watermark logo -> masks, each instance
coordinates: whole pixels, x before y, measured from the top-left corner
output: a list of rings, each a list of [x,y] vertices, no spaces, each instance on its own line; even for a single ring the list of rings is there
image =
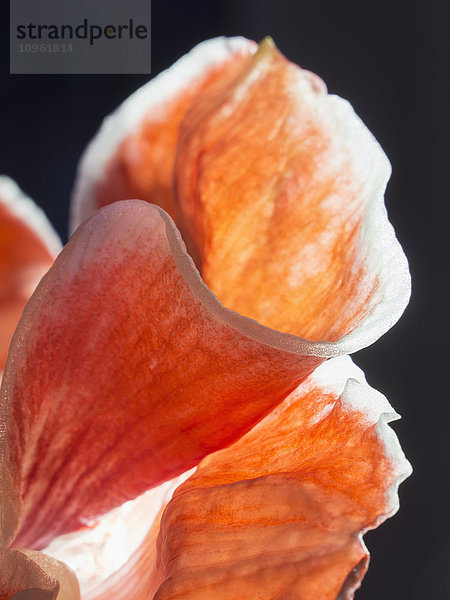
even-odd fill
[[[150,53],[151,13],[150,0],[78,0],[75,4],[65,0],[10,0],[11,13],[10,30],[10,74],[97,74],[106,73],[113,74],[130,73],[134,74],[151,73]]]

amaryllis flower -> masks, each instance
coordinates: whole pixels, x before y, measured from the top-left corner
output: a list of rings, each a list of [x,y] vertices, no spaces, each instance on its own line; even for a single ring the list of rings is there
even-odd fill
[[[320,78],[288,62],[268,40],[259,46],[241,38],[207,41],[136,93],[106,120],[81,162],[72,208],[73,235],[28,301],[11,342],[1,390],[0,469],[0,599],[72,600],[81,597],[86,600],[199,600],[286,599],[331,600],[352,598],[367,568],[368,554],[361,535],[397,511],[397,486],[411,470],[388,423],[397,416],[384,397],[370,387],[347,355],[373,342],[399,318],[409,298],[408,266],[385,213],[383,195],[390,168],[382,150],[346,102],[328,94]],[[9,180],[1,181],[3,345],[34,281],[53,261],[58,249],[47,225]]]

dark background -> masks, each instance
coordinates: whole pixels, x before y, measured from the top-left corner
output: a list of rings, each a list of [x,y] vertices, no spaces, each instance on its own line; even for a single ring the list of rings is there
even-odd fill
[[[401,512],[365,539],[372,554],[372,564],[357,598],[361,600],[450,600],[449,426],[450,409],[447,391],[449,353],[446,286],[448,251],[449,107],[449,58],[447,42],[449,20],[444,1],[344,2],[337,0],[270,0],[216,1],[154,0],[152,4],[152,68],[155,75],[201,40],[219,35],[242,35],[259,40],[270,33],[285,56],[322,76],[330,91],[347,98],[383,146],[393,165],[393,174],[386,197],[389,214],[410,262],[413,279],[413,298],[401,322],[374,345],[354,356],[373,386],[382,391],[404,418],[394,426],[416,472],[401,488]],[[10,175],[43,207],[65,241],[69,201],[78,158],[104,117],[148,78],[144,76],[8,76],[8,3],[3,3],[1,38],[3,62],[0,83],[0,171]]]

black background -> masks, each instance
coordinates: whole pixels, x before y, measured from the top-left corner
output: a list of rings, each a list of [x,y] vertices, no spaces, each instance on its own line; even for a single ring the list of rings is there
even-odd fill
[[[393,174],[386,197],[389,214],[410,262],[413,279],[413,300],[399,324],[374,345],[354,356],[373,386],[382,391],[404,418],[394,426],[416,472],[401,488],[401,512],[365,539],[372,554],[371,568],[357,596],[358,600],[450,600],[449,431],[447,295],[448,251],[449,102],[448,15],[443,1],[344,2],[337,0],[275,0],[211,1],[154,0],[152,4],[152,70],[155,75],[201,40],[220,35],[243,35],[258,40],[269,34],[288,58],[322,76],[331,92],[347,98],[383,146],[393,165]],[[66,239],[69,199],[78,158],[106,114],[149,78],[142,76],[8,76],[8,3],[2,4],[1,48],[3,59],[0,83],[0,171],[10,175],[43,207],[62,237]]]

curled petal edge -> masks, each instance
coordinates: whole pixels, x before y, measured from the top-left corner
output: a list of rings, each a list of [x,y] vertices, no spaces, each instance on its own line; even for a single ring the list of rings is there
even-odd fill
[[[334,95],[327,95],[324,86],[318,84],[319,78],[299,68],[299,89],[308,84],[316,97],[317,120],[331,114],[336,136],[343,142],[356,172],[364,174],[369,200],[364,208],[359,247],[363,251],[369,274],[379,285],[369,311],[353,330],[334,341],[320,340],[315,343],[314,350],[317,356],[330,357],[354,352],[373,343],[397,322],[408,303],[411,291],[411,284],[407,260],[390,224],[384,204],[384,193],[391,170],[390,164],[381,147],[356,114],[348,101]],[[155,114],[156,121],[165,102],[170,102],[185,90],[186,86],[211,68],[237,56],[244,66],[246,59],[256,52],[258,46],[245,38],[217,38],[200,44],[170,68],[131,95],[116,111],[106,118],[100,130],[86,150],[80,163],[72,204],[71,230],[97,207],[95,197],[96,189],[106,168],[123,141],[142,126],[147,116]],[[305,339],[305,352],[309,342]],[[270,43],[265,41],[266,47],[270,47]]]
[[[263,598],[272,598],[294,590],[302,597],[351,600],[367,569],[369,554],[362,538],[365,532],[376,527],[398,510],[398,485],[413,472],[394,433],[387,423],[399,418],[383,395],[368,386],[361,371],[345,356],[326,362],[301,385],[271,414],[234,445],[203,460],[194,474],[177,489],[162,518],[158,546],[158,589],[150,588],[155,600],[197,597],[194,590],[199,589],[218,600],[233,600],[251,591]],[[346,423],[354,421],[355,446],[346,447],[347,438],[340,440],[346,445],[333,447],[333,437],[326,442],[325,453],[350,452],[345,461],[328,462],[325,480],[319,469],[316,483],[310,482],[314,476],[314,457],[304,464],[302,473],[303,450],[299,448],[300,465],[295,462],[289,442],[283,455],[283,441],[269,461],[261,461],[256,454],[263,450],[265,431],[272,435],[274,423],[288,415],[297,401],[300,408],[302,391],[322,386],[324,396],[343,388],[343,372],[349,377],[337,406],[325,405],[322,416],[310,412],[305,434],[311,426],[319,431],[325,422],[332,428],[337,411]],[[279,527],[282,516],[288,515],[289,532],[284,541],[270,534],[270,529]],[[339,482],[339,469],[346,470],[344,480],[355,488],[329,487],[335,476]],[[280,490],[280,486],[288,491],[287,495],[279,494],[283,504],[274,506],[269,491]],[[264,550],[268,541],[280,545],[280,557]],[[364,456],[357,440],[376,453],[376,457]],[[267,504],[259,519],[252,502],[262,502]],[[301,488],[306,490],[305,514],[296,503],[302,501]],[[286,513],[285,503],[293,500],[292,513]],[[255,540],[268,535],[259,549]],[[309,530],[311,534],[311,547],[304,538]],[[241,468],[247,463],[253,466],[248,473]],[[328,554],[327,569],[319,568]],[[316,507],[311,502],[315,497],[323,502]],[[328,471],[334,465],[338,467],[337,473]],[[372,473],[371,460],[378,464]],[[353,451],[355,464],[349,462]],[[263,490],[262,496],[257,493],[258,487]],[[200,534],[199,523],[205,528]],[[338,537],[341,525],[343,537]],[[348,482],[349,471],[354,473]],[[246,530],[250,538],[246,544]],[[324,502],[323,493],[330,503]],[[253,456],[249,450],[253,443]]]
[[[359,587],[367,569],[369,555],[362,538],[365,532],[376,527],[398,510],[398,487],[403,480],[410,475],[412,470],[401,449],[395,434],[388,423],[399,418],[384,396],[367,385],[363,372],[346,356],[329,360],[322,365],[286,399],[285,404],[289,405],[310,388],[321,388],[324,395],[340,396],[340,410],[354,416],[359,415],[360,426],[369,432],[375,425],[376,439],[382,442],[385,453],[383,461],[392,467],[386,478],[386,487],[377,497],[379,503],[384,493],[385,499],[375,508],[362,508],[365,522],[361,522],[361,530],[354,533],[356,537],[347,551],[349,556],[343,564],[348,570],[341,573],[340,578],[342,585],[335,581],[332,589],[325,587],[320,576],[315,575],[314,585],[324,585],[322,591],[327,600],[334,588],[339,600],[350,600]],[[168,536],[167,527],[172,527],[170,517],[173,501],[170,499],[168,507],[162,517],[164,531],[160,529],[160,542],[157,555],[156,543],[161,516],[149,518],[145,537],[126,563],[117,571],[87,587],[83,596],[88,600],[105,600],[113,596],[117,600],[127,600],[132,592],[140,600],[151,597],[165,598],[168,582],[170,587],[179,575],[176,570],[171,573],[166,584],[167,574],[164,570],[173,563],[166,555],[173,543]],[[219,485],[221,477],[227,478],[231,474],[217,465],[229,452],[237,462],[242,454],[235,446],[245,449],[247,441],[245,436],[236,445],[209,457],[199,465],[200,472],[187,474],[178,480],[162,486],[161,493],[169,484],[171,491],[175,488],[175,504],[183,510],[185,492],[189,507],[189,489],[195,489],[199,485],[207,491],[210,484]],[[56,539],[49,549],[61,560],[66,560],[76,571],[78,543],[81,551],[86,547],[85,534],[74,533]],[[325,421],[333,408],[325,402],[322,412],[316,416],[312,411],[306,419],[310,426],[320,426],[321,420]],[[86,534],[94,540],[91,547],[93,555],[101,554],[104,549],[102,540],[95,542],[95,530]],[[230,505],[234,505],[233,485],[222,480],[221,487],[228,490]],[[261,431],[269,425],[274,416],[270,415],[255,427]],[[129,515],[122,513],[122,527],[133,526]],[[189,553],[189,546],[178,548],[176,563],[185,552]],[[219,478],[215,483],[211,477],[214,470]],[[145,507],[146,498],[135,501]],[[260,568],[264,568],[264,552]],[[210,589],[210,597],[214,597],[214,589]],[[282,404],[275,412],[284,410]],[[161,506],[167,505],[170,495]],[[156,501],[155,508],[159,510],[160,504]],[[248,472],[251,479],[256,474]],[[195,565],[189,568],[195,572]],[[258,476],[253,483],[258,484]],[[75,555],[75,563],[70,562]]]

